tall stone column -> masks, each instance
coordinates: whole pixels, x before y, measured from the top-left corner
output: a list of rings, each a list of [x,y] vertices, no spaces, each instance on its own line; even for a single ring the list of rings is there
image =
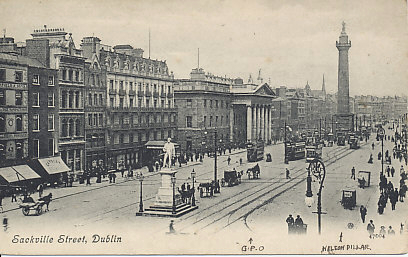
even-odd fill
[[[256,119],[257,128],[255,138],[257,139],[259,138],[260,126],[260,107],[258,104],[257,108],[257,112]]]
[[[260,138],[263,139],[264,139],[264,125],[265,121],[264,112],[264,107],[262,104],[260,107],[260,132],[259,130]]]
[[[265,132],[265,141],[268,142],[269,140],[270,131],[269,126],[270,126],[269,115],[269,108],[271,107],[267,106],[266,107],[266,111],[265,109],[266,115],[265,114],[266,119]]]
[[[252,140],[256,140],[256,106],[252,106],[251,110],[252,108]]]
[[[246,127],[247,133],[247,141],[251,141],[252,139],[252,108],[249,104],[247,107],[247,129]]]
[[[269,135],[268,140],[272,140],[272,106],[269,106],[268,112],[269,112],[268,117],[269,123],[268,121],[269,125],[269,129],[268,127]]]
[[[230,107],[231,108],[229,112],[229,118],[230,134],[230,139],[229,137],[230,142],[233,142],[234,134],[233,135],[234,131],[234,113],[232,103]]]

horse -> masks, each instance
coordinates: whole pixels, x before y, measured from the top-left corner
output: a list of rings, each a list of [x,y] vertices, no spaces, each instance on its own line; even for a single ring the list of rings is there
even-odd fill
[[[250,179],[251,177],[251,172],[252,174],[252,178],[257,178],[259,177],[260,173],[260,168],[258,164],[257,164],[253,167],[248,169],[246,173],[248,174],[248,179]]]
[[[46,205],[46,211],[49,211],[49,203],[51,202],[52,198],[52,193],[47,194],[49,195],[39,198],[39,201],[44,201],[44,202]]]

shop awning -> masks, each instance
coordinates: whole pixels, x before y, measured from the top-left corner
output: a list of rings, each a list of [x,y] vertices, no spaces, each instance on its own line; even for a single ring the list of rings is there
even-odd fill
[[[26,165],[18,165],[20,166],[16,166],[0,168],[0,176],[4,178],[7,182],[11,183],[21,181],[38,178],[40,178],[41,177],[28,166]]]
[[[40,178],[40,175],[39,175],[32,169],[27,165],[21,165],[17,166],[13,166],[12,168],[17,172],[20,179],[21,180],[26,180]]]
[[[56,174],[70,171],[69,167],[62,161],[61,157],[57,156],[55,157],[53,157],[38,159],[39,162],[48,174],[53,175],[51,174]]]
[[[148,141],[145,145],[147,149],[162,150],[164,146],[164,144],[168,141],[164,141],[158,140],[160,141],[153,140],[155,141]],[[179,147],[179,144],[173,142],[176,149],[177,148]]]

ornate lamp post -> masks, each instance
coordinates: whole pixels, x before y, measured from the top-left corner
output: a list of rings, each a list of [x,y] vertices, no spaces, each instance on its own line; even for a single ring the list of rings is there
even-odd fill
[[[317,159],[314,159],[309,165],[308,169],[307,186],[306,197],[305,201],[308,207],[311,207],[314,201],[312,197],[313,196],[311,188],[311,182],[312,180],[310,174],[311,172],[319,181],[320,185],[318,193],[317,212],[313,212],[318,214],[318,228],[319,236],[321,233],[321,214],[326,214],[322,212],[321,201],[321,195],[323,187],[323,185],[326,173],[325,167],[323,162]]]
[[[382,127],[377,130],[377,136],[381,138],[382,146],[381,162],[382,166],[381,164],[382,169],[382,173],[384,173],[384,156],[383,141],[385,133],[384,127],[383,129]]]
[[[176,178],[177,177],[173,176],[172,175],[171,180],[173,190],[173,194],[172,207],[172,214],[176,214],[176,210],[175,195],[175,190]]]
[[[193,206],[197,205],[195,203],[195,183],[194,185],[195,181],[196,173],[194,169],[193,170],[191,173],[192,183],[192,188],[193,192],[192,197],[192,206]]]
[[[143,174],[140,174],[138,177],[138,178],[140,182],[140,196],[139,211],[141,214],[144,211],[143,208],[142,190],[142,185],[144,178]]]

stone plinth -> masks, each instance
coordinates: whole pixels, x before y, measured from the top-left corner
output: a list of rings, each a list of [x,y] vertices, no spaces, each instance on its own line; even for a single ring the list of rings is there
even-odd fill
[[[161,186],[158,190],[155,201],[154,206],[162,206],[164,207],[173,206],[173,186],[171,182],[171,178],[178,172],[169,168],[162,168],[159,173],[160,173],[161,177]],[[175,188],[175,205],[179,205],[181,202],[181,196],[177,190]]]

